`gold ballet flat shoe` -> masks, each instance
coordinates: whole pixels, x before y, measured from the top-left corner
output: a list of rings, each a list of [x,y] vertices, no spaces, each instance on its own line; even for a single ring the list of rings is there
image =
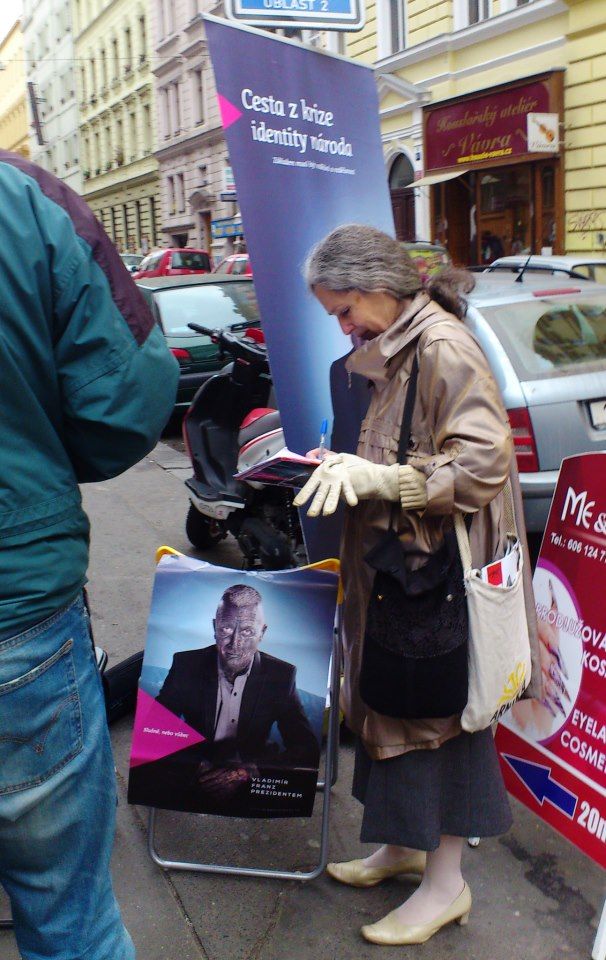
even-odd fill
[[[391,912],[375,924],[362,926],[361,933],[366,940],[376,944],[385,945],[408,945],[424,943],[428,940],[441,928],[454,921],[462,925],[467,924],[472,904],[471,894],[468,886],[465,882],[463,890],[447,909],[433,920],[423,924],[404,925],[397,917],[395,910]]]
[[[328,874],[334,879],[344,884],[356,887],[372,887],[389,878],[404,874],[412,874],[421,877],[425,869],[426,855],[424,851],[418,851],[392,865],[384,867],[370,867],[365,865],[364,860],[360,859],[338,863],[328,863],[326,869]]]

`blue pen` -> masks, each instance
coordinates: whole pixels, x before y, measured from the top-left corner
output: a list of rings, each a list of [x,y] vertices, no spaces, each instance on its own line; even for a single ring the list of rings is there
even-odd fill
[[[320,431],[320,439],[318,449],[318,454],[317,456],[319,460],[323,460],[325,454],[326,438],[328,426],[328,420],[323,418]]]

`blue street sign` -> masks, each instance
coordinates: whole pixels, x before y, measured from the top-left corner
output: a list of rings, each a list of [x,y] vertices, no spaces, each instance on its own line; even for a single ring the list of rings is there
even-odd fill
[[[255,26],[259,25],[297,29],[313,29],[355,31],[363,28],[365,21],[365,5],[362,0],[225,0],[225,10],[227,18]]]
[[[241,218],[227,218],[211,221],[211,234],[213,239],[220,239],[243,235],[243,228]]]
[[[542,806],[545,799],[571,819],[574,815],[578,797],[563,787],[551,778],[551,767],[502,753],[503,758]]]

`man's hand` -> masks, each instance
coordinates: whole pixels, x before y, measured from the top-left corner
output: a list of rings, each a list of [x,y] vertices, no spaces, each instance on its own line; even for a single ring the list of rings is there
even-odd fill
[[[198,765],[197,776],[198,787],[203,794],[216,802],[233,799],[243,787],[250,782],[251,778],[257,774],[256,768],[253,764],[235,763],[220,767],[216,767],[208,761],[203,761]]]

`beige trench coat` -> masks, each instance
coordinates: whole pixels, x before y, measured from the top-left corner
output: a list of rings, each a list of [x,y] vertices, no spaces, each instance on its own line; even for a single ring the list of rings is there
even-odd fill
[[[420,361],[407,462],[423,472],[427,479],[428,506],[423,512],[401,512],[398,532],[403,546],[427,555],[439,548],[445,530],[451,526],[454,509],[472,513],[470,540],[474,567],[483,565],[502,555],[505,539],[501,491],[511,471],[518,530],[525,546],[522,506],[509,424],[496,384],[482,350],[462,322],[430,300],[426,293],[419,293],[410,306],[389,329],[352,354],[347,364],[348,370],[362,375],[374,383],[370,407],[362,424],[357,454],[375,463],[395,464],[408,379],[416,349]],[[358,683],[367,606],[374,572],[362,559],[389,526],[391,504],[371,499],[346,510],[341,553],[341,566],[345,597],[343,614],[344,634],[344,679],[341,704],[349,727],[361,737],[370,757],[381,759],[398,756],[412,749],[436,748],[461,731],[460,718],[404,720],[388,718],[368,709],[360,699]],[[541,676],[531,582],[527,563],[527,611],[533,651],[533,696],[539,693]]]

